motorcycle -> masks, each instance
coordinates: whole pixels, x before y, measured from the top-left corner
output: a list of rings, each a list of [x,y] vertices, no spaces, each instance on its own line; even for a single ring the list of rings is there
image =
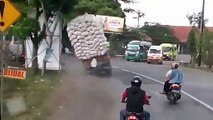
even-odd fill
[[[139,120],[139,118],[141,115],[141,113],[128,112],[127,115],[127,120]]]
[[[167,93],[166,94],[168,100],[173,104],[177,103],[175,102],[181,99],[181,84],[179,84],[173,83],[175,84],[171,84],[170,89],[171,90]]]
[[[127,116],[126,120],[141,120],[139,118],[141,115],[141,113],[129,112],[127,112]],[[151,96],[148,96],[149,99],[151,99]],[[126,103],[126,101],[125,101],[122,103]],[[144,116],[143,119],[144,120]]]

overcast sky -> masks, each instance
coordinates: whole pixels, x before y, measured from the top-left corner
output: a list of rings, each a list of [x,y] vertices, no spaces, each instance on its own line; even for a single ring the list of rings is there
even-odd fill
[[[198,12],[202,10],[202,1],[204,0],[137,0],[140,2],[136,4],[123,4],[122,2],[122,8],[127,7],[131,7],[135,9],[136,10],[140,10],[145,13],[145,17],[140,19],[140,25],[143,25],[145,21],[152,22],[158,22],[165,25],[172,25],[189,26],[189,22],[186,16],[187,13],[191,14],[194,12],[198,13]],[[209,22],[208,21],[207,26],[213,26],[213,0],[206,0],[205,9],[205,18],[208,18]],[[137,26],[137,20],[132,18],[138,15],[134,14],[129,13],[131,14],[126,14],[127,16],[126,20],[127,18],[126,24],[129,26]]]

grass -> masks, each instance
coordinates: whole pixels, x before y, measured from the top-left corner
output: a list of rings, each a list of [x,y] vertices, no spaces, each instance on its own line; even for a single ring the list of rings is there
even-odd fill
[[[26,104],[27,110],[27,111],[21,114],[14,116],[9,115],[7,110],[6,106],[4,106],[4,110],[3,117],[4,120],[46,120],[45,117],[47,117],[48,112],[46,108],[45,110],[44,103],[46,99],[47,101],[47,99],[53,90],[55,88],[56,88],[59,82],[60,77],[60,73],[55,71],[47,71],[44,77],[40,77],[39,75],[35,75],[31,73],[33,72],[28,71],[26,80],[20,80],[4,78],[4,83],[3,100],[4,104],[6,99],[16,96],[23,96]]]
[[[213,68],[209,68],[208,66],[204,65],[203,65],[200,67],[196,66],[198,65],[187,64],[183,64],[182,66],[188,68],[196,69],[208,72],[213,72]]]

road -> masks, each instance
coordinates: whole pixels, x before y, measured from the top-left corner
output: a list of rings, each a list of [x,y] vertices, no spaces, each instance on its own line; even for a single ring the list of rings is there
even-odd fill
[[[92,76],[88,76],[83,73],[83,69],[80,61],[74,57],[72,57],[69,55],[62,55],[63,67],[63,76],[61,80],[61,85],[54,93],[49,99],[47,105],[50,110],[53,110],[49,114],[49,120],[81,120],[85,119],[94,120],[119,120],[119,113],[120,109],[123,109],[125,105],[120,103],[120,95],[123,90],[127,87],[129,87],[131,78],[137,73],[139,73],[144,76],[143,79],[143,84],[142,88],[147,91],[148,94],[152,96],[151,102],[151,106],[145,106],[145,109],[151,113],[151,120],[198,120],[203,119],[208,120],[212,120],[213,116],[213,111],[210,110],[203,105],[186,95],[184,95],[177,105],[171,105],[168,101],[164,95],[159,94],[159,91],[162,90],[162,84],[149,79],[145,76],[147,76],[160,81],[163,81],[164,75],[169,68],[169,65],[149,65],[145,63],[139,63],[127,62],[123,60],[119,59],[111,59],[113,67],[113,74],[111,78],[104,78]],[[213,74],[205,72],[188,69],[183,69],[184,73],[185,81],[183,89],[188,93],[202,101],[211,106],[213,105],[212,96],[211,92],[213,92],[213,82],[209,79],[213,77]],[[207,79],[201,78],[203,77]]]

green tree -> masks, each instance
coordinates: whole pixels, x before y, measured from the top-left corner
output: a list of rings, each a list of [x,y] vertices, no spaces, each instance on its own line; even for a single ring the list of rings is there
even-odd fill
[[[34,72],[36,73],[38,72],[37,53],[39,46],[39,44],[46,35],[46,31],[49,33],[47,34],[53,35],[54,31],[50,32],[47,23],[50,17],[54,16],[56,13],[60,13],[64,15],[70,13],[73,8],[76,3],[77,5],[77,0],[59,0],[61,1],[55,0],[12,0],[12,2],[14,2],[20,10],[22,13],[22,17],[14,26],[11,30],[14,35],[24,40],[28,37],[30,37],[33,43],[33,58],[36,58],[33,60],[32,67]],[[42,26],[42,31],[39,25],[39,18],[43,12],[45,17],[45,24],[46,25]],[[52,43],[51,41],[50,46],[51,48]]]
[[[212,48],[213,44],[213,32],[208,31],[208,29],[205,29],[204,32],[204,36],[203,41],[204,39],[203,44],[203,52],[204,58],[203,56],[204,62],[205,64],[209,66],[209,68],[212,68],[213,62],[213,46]]]
[[[123,30],[125,31],[121,34],[119,34],[117,35],[119,40],[121,40],[125,43],[127,43],[131,41],[132,40],[142,40],[142,38],[147,34],[144,34],[144,33],[139,30],[141,29],[134,29],[132,30]]]
[[[38,71],[37,55],[38,47],[39,49],[39,44],[41,41],[45,36],[45,27],[43,27],[43,29],[40,28],[38,20],[42,12],[39,8],[40,8],[40,4],[35,0],[36,1],[30,0],[32,1],[24,0],[12,0],[12,2],[16,4],[16,5],[19,9],[21,11],[22,15],[20,19],[10,30],[13,34],[15,36],[23,40],[24,40],[29,37],[32,40],[33,44],[33,58],[35,58],[32,63],[32,68],[35,73],[39,72]],[[32,13],[33,13],[35,14],[31,14]],[[33,15],[34,17],[32,17]],[[39,32],[40,30],[40,34]]]
[[[197,39],[196,41],[196,37],[194,29],[192,28],[188,35],[187,42],[187,48],[190,55],[191,53],[191,59],[192,61],[190,62],[194,63],[195,57],[197,52],[196,45],[197,47],[196,43]]]
[[[121,8],[121,7],[120,3],[116,0],[79,0],[79,4],[77,4],[74,8],[74,13],[71,15],[75,17],[76,15],[83,14],[86,12],[90,14],[94,14],[105,15],[114,16],[123,17],[125,16]]]
[[[151,25],[153,26],[147,25],[143,26],[140,30],[144,33],[149,36],[153,39],[153,44],[156,45],[160,45],[162,43],[176,43],[177,41],[177,39],[173,33],[173,32],[168,26],[160,25],[156,24],[158,25]]]

